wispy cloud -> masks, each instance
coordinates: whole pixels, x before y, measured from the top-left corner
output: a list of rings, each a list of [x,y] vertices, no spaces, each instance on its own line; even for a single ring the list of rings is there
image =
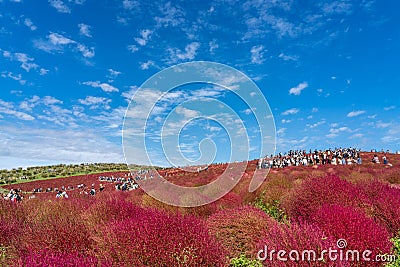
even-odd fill
[[[118,76],[122,74],[122,72],[116,70],[109,68],[111,69],[108,69],[109,74],[108,75],[109,78],[114,79],[118,77]]]
[[[107,98],[101,97],[92,96],[88,96],[84,99],[80,99],[77,101],[81,104],[88,106],[90,106],[90,109],[104,108],[108,110],[109,109],[110,109],[109,103],[113,100]]]
[[[71,9],[66,5],[65,4],[63,1],[59,0],[49,0],[49,4],[59,12],[62,13],[71,13]]]
[[[157,27],[164,27],[171,26],[176,27],[174,26],[182,25],[185,21],[185,15],[184,11],[180,8],[170,3],[172,2],[167,2],[165,5],[160,7],[160,12],[162,16],[159,16],[153,17],[157,24]]]
[[[292,108],[292,109],[287,110],[282,113],[283,116],[284,114],[284,116],[297,114],[300,110],[296,108]]]
[[[83,23],[79,23],[81,24],[78,24],[80,36],[81,35],[91,38],[89,37],[92,37],[91,32],[91,26],[88,25]]]
[[[300,95],[302,91],[308,87],[309,86],[307,82],[303,82],[301,83],[295,87],[294,87],[289,90],[289,94],[292,95],[292,94],[295,95]]]
[[[21,111],[19,111],[15,108],[13,103],[4,101],[0,99],[0,113],[13,116],[21,120],[29,121],[36,120],[34,119],[36,118],[31,115]]]
[[[335,128],[331,128],[329,132],[331,132],[327,135],[325,136],[328,138],[335,138],[340,134],[338,133],[346,132],[350,132],[350,128],[343,126],[345,127]]]
[[[339,1],[335,1],[324,3],[322,6],[322,10],[326,15],[337,14],[347,14],[347,15],[352,13],[352,4],[347,0],[337,0]]]
[[[190,109],[180,106],[175,109],[176,113],[182,115],[186,118],[192,118],[197,117],[201,114],[198,111]]]
[[[36,24],[35,26],[31,19],[27,18],[25,18],[24,21],[24,25],[28,27],[31,31],[35,31],[37,28]]]
[[[187,60],[193,60],[195,57],[200,46],[200,43],[196,42],[192,42],[186,46],[184,51],[180,51],[182,50],[176,48],[174,49],[169,49],[170,55],[170,60],[173,64],[174,63]]]
[[[277,56],[281,59],[285,61],[298,61],[299,57],[294,55],[287,55],[283,53],[281,53]]]
[[[22,53],[14,53],[7,51],[2,51],[0,48],[0,52],[2,52],[3,57],[11,61],[16,61],[22,64],[19,66],[27,72],[30,72],[31,69],[36,70],[38,71],[40,75],[45,75],[48,73],[48,69],[42,68],[37,64],[34,62],[34,58],[30,57],[28,54]],[[9,72],[7,76],[15,80],[21,81],[22,79],[19,75],[15,75],[14,76],[12,72]]]
[[[326,121],[324,120],[322,120],[313,124],[307,124],[308,127],[312,129],[315,128],[316,128],[326,123]]]
[[[393,106],[385,107],[384,108],[385,111],[389,111],[397,108],[395,107],[397,106],[391,105]]]
[[[99,88],[103,90],[105,92],[118,92],[119,90],[119,89],[107,83],[102,83],[99,81],[86,81],[88,82],[83,82],[82,84],[90,86],[95,88]]]
[[[150,60],[147,61],[140,64],[140,68],[143,70],[147,70],[148,69],[151,67],[155,67],[156,65],[154,61]]]
[[[347,118],[348,116],[349,118],[359,116],[366,113],[367,112],[363,110],[359,110],[357,111],[353,111],[347,114]]]
[[[123,8],[127,10],[131,10],[138,6],[139,4],[139,2],[138,1],[124,0],[122,2]]]
[[[145,29],[140,31],[140,37],[134,38],[135,41],[141,46],[145,46],[149,40],[151,35],[154,32],[148,29]]]
[[[39,39],[34,41],[35,47],[39,49],[49,53],[58,52],[64,52],[65,47],[68,47],[73,50],[78,51],[82,54],[83,57],[87,58],[91,58],[95,56],[95,47],[88,47],[74,40],[63,35],[58,33],[51,32],[47,36],[47,40]]]
[[[18,81],[21,85],[25,85],[27,81],[23,79],[21,74],[15,74],[12,72],[2,72],[1,75],[2,78],[9,78],[13,80]]]
[[[255,64],[262,64],[264,61],[265,60],[263,56],[264,52],[264,46],[262,45],[256,45],[258,46],[253,46],[250,51],[251,53],[251,62]]]

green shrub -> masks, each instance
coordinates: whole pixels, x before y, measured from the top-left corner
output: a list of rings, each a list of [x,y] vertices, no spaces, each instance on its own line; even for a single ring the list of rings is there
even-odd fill
[[[387,264],[386,267],[396,267],[400,266],[400,231],[398,235],[397,236],[397,237],[392,238],[391,241],[393,244],[393,250],[395,257],[396,255],[396,260],[393,262]]]
[[[239,256],[241,257],[232,258],[230,262],[230,267],[262,267],[262,263],[257,260],[252,260],[245,257],[247,256],[243,255]]]
[[[280,208],[280,204],[278,200],[273,200],[273,202],[271,203],[264,203],[262,199],[260,198],[255,204],[256,207],[262,210],[268,214],[269,216],[273,218],[279,222],[284,223],[288,223],[288,219],[287,216],[284,211]]]

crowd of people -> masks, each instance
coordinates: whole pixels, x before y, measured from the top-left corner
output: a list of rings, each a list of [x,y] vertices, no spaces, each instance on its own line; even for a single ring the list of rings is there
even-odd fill
[[[267,156],[259,160],[257,168],[261,169],[274,168],[283,168],[293,166],[306,166],[331,165],[343,165],[362,164],[362,160],[359,149],[353,148],[336,148],[334,149],[308,151],[304,150],[291,150],[284,154],[280,153],[276,155]],[[131,191],[139,188],[137,181],[141,181],[156,178],[161,178],[160,174],[155,170],[141,169],[142,170],[133,171],[129,173],[118,175],[112,175],[108,176],[104,175],[98,177],[100,183],[97,192],[94,182],[90,187],[83,183],[79,184],[75,187],[71,185],[58,188],[49,187],[44,189],[42,188],[35,188],[29,195],[29,199],[35,198],[37,193],[49,193],[54,192],[56,198],[69,198],[67,191],[78,190],[80,194],[94,196],[99,192],[103,192],[106,188],[105,183],[109,183],[114,184],[115,191]],[[19,189],[11,189],[8,194],[4,195],[2,199],[18,202],[22,201],[24,193]],[[381,164],[381,162],[385,165],[392,166],[385,154],[381,159],[375,153],[371,161],[376,164]],[[192,170],[199,172],[207,170],[208,166],[204,165]]]
[[[333,165],[343,165],[362,164],[362,159],[360,153],[361,149],[351,148],[334,148],[336,149],[318,150],[309,150],[308,152],[305,150],[291,150],[287,153],[268,156],[260,159],[258,163],[258,169],[277,168],[283,168],[293,166],[304,166]],[[378,155],[374,155],[372,162],[376,163],[380,163]],[[390,164],[386,156],[382,157],[383,164],[390,165]]]

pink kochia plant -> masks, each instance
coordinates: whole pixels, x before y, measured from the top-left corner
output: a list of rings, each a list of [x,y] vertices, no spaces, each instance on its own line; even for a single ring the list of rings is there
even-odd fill
[[[220,240],[228,252],[230,257],[238,257],[242,255],[255,258],[253,251],[260,237],[265,232],[269,231],[269,228],[278,224],[278,222],[273,219],[260,209],[248,206],[224,210],[209,217],[207,221],[208,227],[211,233],[219,240]]]
[[[390,253],[392,245],[389,240],[390,236],[387,230],[382,226],[376,223],[372,218],[368,218],[363,211],[358,210],[352,207],[346,207],[338,205],[324,205],[312,216],[311,221],[317,225],[330,237],[336,240],[345,239],[347,243],[345,250],[357,250],[360,254],[361,261],[358,265],[365,266],[381,265],[378,263],[373,262],[375,255],[381,254]],[[372,254],[367,257],[371,258],[371,262],[362,261],[362,253],[367,250],[372,251]]]
[[[335,249],[335,241],[327,236],[316,226],[303,223],[294,223],[291,225],[281,224],[277,224],[269,229],[262,237],[258,243],[257,249],[254,253],[262,263],[265,266],[277,267],[284,266],[349,266],[349,263],[330,260],[327,254],[321,252],[324,250],[329,250],[329,248]],[[277,255],[280,250],[285,252],[280,252],[280,256]]]
[[[110,222],[103,228],[99,237],[99,249],[106,260],[110,260],[119,266],[226,266],[226,254],[217,241],[209,235],[207,229],[202,221],[192,216],[187,216],[165,213],[161,211],[137,208],[140,212],[131,215],[130,218]]]
[[[338,204],[346,206],[357,207],[369,209],[371,205],[369,200],[362,190],[362,189],[346,181],[341,179],[337,176],[332,175],[328,175],[324,177],[312,178],[308,179],[293,191],[288,198],[284,200],[283,207],[291,219],[295,221],[307,221],[319,208],[325,204]]]
[[[371,214],[373,216],[383,225],[387,228],[390,233],[394,236],[398,234],[400,230],[400,190],[382,182],[377,180],[371,182],[360,185],[366,194],[371,200],[373,207]]]
[[[100,263],[96,257],[87,255],[80,255],[77,253],[57,253],[46,250],[40,252],[36,252],[32,251],[24,255],[14,266],[34,267],[65,266],[69,266],[90,267],[97,266],[106,267],[110,267],[113,265],[110,263]]]

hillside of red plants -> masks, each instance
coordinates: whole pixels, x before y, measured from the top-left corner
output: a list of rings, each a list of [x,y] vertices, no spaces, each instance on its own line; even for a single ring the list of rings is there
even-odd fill
[[[272,169],[261,186],[253,194],[248,191],[251,179],[258,161],[250,161],[241,179],[234,189],[222,198],[208,205],[192,208],[173,207],[155,200],[140,189],[128,191],[115,191],[114,183],[100,182],[99,176],[123,177],[126,173],[105,173],[30,182],[22,184],[3,186],[8,189],[19,188],[26,193],[20,204],[0,199],[0,266],[262,266],[385,266],[385,262],[376,261],[377,256],[399,254],[400,232],[400,155],[386,154],[392,166],[371,163],[374,153],[361,153],[363,164],[359,165],[306,167],[302,166]],[[174,183],[187,186],[198,186],[214,180],[225,170],[228,164],[217,164],[199,172],[185,172],[177,169],[163,170],[161,174]],[[315,261],[293,257],[284,261],[277,258],[277,251],[297,251],[312,250],[320,253],[331,248],[336,250],[371,251],[371,261],[327,258],[327,255]],[[55,198],[55,191],[37,193],[35,199],[28,199],[34,188],[63,188],[74,187],[67,191],[69,198]],[[76,189],[77,185],[82,184],[98,189],[100,183],[104,183],[107,189],[92,196]],[[337,240],[346,240],[346,246],[340,248]],[[270,250],[275,250],[274,257],[268,258]],[[261,255],[265,256],[264,261],[256,258]],[[390,266],[400,266],[398,262]],[[378,152],[380,158],[384,155]]]

